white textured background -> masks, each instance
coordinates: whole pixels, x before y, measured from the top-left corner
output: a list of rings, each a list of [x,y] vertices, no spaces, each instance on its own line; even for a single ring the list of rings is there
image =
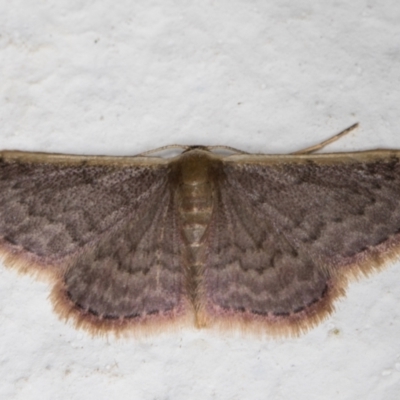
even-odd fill
[[[400,3],[396,0],[310,1],[229,0],[190,2],[179,0],[137,0],[59,1],[0,0],[0,148],[54,152],[120,155],[133,154],[166,144],[226,144],[249,151],[278,153],[292,151],[318,142],[359,120],[361,128],[328,149],[332,151],[360,150],[381,147],[400,148]],[[397,400],[400,394],[400,262],[380,273],[350,286],[347,297],[337,303],[337,312],[323,324],[300,338],[275,340],[189,329],[148,338],[121,340],[93,338],[58,320],[51,308],[48,285],[0,266],[0,399],[141,399],[147,400],[214,399],[302,399]]]

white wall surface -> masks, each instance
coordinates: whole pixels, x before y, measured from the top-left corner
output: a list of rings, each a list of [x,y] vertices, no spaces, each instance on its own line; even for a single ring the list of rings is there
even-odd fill
[[[357,121],[361,128],[329,147],[329,151],[345,151],[378,148],[400,148],[400,2],[393,0],[316,1],[208,0],[193,2],[179,0],[59,1],[0,0],[0,148],[64,153],[122,155],[134,154],[167,144],[224,144],[252,152],[286,153],[317,143]],[[0,266],[0,399],[142,399],[146,400],[215,399],[303,399],[396,400],[400,395],[400,261],[382,272],[350,285],[347,297],[337,303],[337,312],[315,329],[297,339],[273,339],[190,329],[139,339],[94,338],[57,318],[48,299],[49,285]]]

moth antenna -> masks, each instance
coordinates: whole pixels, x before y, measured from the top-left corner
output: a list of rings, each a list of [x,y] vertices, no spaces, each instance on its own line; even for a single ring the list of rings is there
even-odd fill
[[[355,123],[332,137],[316,145],[314,145],[304,149],[290,153],[290,154],[297,155],[310,154],[317,151],[330,144],[336,141],[342,137],[346,135],[355,129],[359,126],[359,123]]]
[[[152,154],[162,151],[166,150],[175,149],[179,149],[186,150],[191,146],[174,144],[172,145],[168,145],[164,146],[137,154],[136,157],[146,156]]]
[[[250,154],[250,153],[237,149],[233,147],[221,145],[217,145],[213,146],[207,146],[207,149],[210,150],[227,150],[235,152],[239,154]]]

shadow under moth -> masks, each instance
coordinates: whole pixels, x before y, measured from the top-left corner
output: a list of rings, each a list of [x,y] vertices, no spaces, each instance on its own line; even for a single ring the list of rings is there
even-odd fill
[[[94,334],[159,331],[165,327],[189,324],[199,327],[220,327],[294,336],[315,325],[333,311],[333,301],[343,294],[350,277],[369,274],[400,254],[400,151],[382,150],[346,153],[310,154],[313,149],[286,155],[253,155],[240,152],[227,156],[217,155],[210,146],[182,146],[182,155],[168,159],[144,155],[129,157],[83,156],[6,151],[0,152],[0,251],[6,265],[48,277],[53,285],[51,299],[58,314]]]

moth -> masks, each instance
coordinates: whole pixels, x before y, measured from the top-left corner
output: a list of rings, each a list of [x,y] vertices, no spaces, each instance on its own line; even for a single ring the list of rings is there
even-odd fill
[[[236,150],[229,156],[217,155],[212,146],[183,146],[181,155],[169,159],[145,155],[129,157],[83,156],[6,151],[0,152],[0,248],[5,264],[21,271],[48,277],[52,283],[51,299],[57,314],[94,334],[155,331],[187,324],[198,327],[219,327],[282,335],[296,335],[317,324],[333,311],[335,299],[343,295],[350,277],[368,274],[399,255],[400,243],[400,150],[381,150],[347,153],[311,154],[329,141],[295,154],[281,155],[251,155]]]

